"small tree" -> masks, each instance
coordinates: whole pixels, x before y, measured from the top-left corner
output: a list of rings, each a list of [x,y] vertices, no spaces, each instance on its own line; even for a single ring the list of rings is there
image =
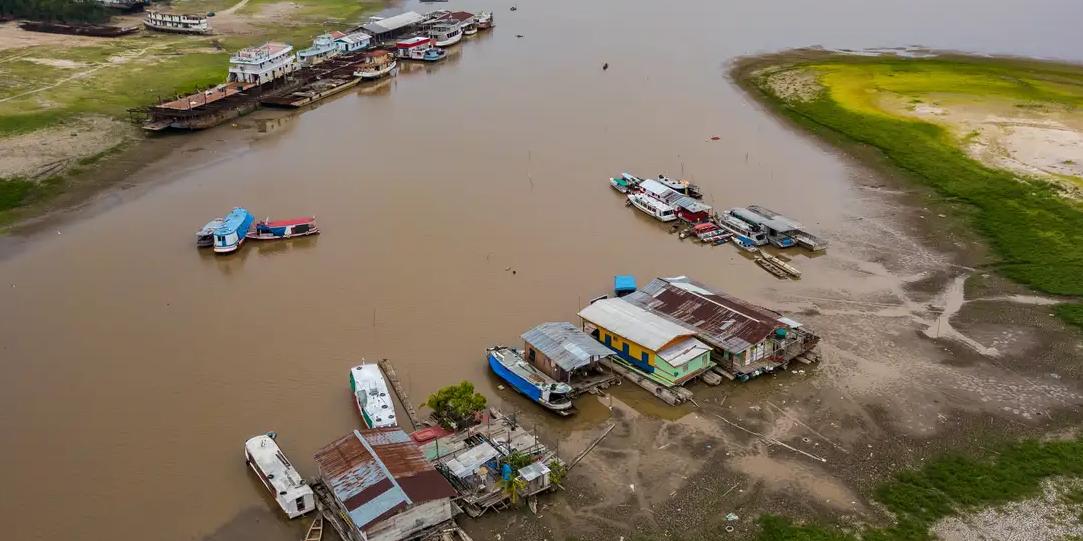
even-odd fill
[[[562,462],[554,459],[547,464],[550,471],[549,475],[549,479],[552,484],[560,486],[567,475],[567,466]]]
[[[458,384],[442,388],[428,398],[426,405],[433,410],[435,418],[446,428],[452,429],[468,420],[477,412],[485,408],[487,403],[486,399],[482,394],[475,392],[473,384],[466,380]]]

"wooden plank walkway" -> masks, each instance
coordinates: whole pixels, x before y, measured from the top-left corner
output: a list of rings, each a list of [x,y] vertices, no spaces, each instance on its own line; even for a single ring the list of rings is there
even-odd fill
[[[377,363],[385,376],[392,385],[412,424],[415,431],[422,426],[419,415],[408,396],[390,361],[386,359],[382,359]]]

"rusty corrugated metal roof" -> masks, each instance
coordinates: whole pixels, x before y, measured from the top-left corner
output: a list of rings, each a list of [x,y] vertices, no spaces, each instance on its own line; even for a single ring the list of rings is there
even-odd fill
[[[700,337],[715,346],[734,353],[738,353],[768,338],[776,328],[788,326],[779,321],[781,314],[712,290],[704,285],[682,276],[673,278],[656,278],[637,292],[623,298],[654,313],[668,317],[696,330]]]
[[[355,525],[360,529],[393,515],[408,506],[442,498],[455,497],[455,491],[424,457],[414,441],[401,429],[392,427],[352,432],[316,451],[314,458],[320,470],[321,477],[335,496],[347,510]]]

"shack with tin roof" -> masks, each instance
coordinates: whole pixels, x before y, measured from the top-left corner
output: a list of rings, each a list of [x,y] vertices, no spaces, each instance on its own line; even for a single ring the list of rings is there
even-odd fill
[[[613,354],[612,350],[597,341],[569,322],[549,322],[540,324],[520,335],[524,342],[524,356],[525,360],[556,381],[570,384],[578,395],[597,387],[604,388],[617,381],[617,376],[607,369],[600,361]]]
[[[365,430],[356,430],[339,438],[316,452],[314,459],[319,469],[320,482],[315,486],[322,504],[328,512],[324,514],[344,541],[395,541],[420,538],[434,531],[454,526],[451,499],[456,496],[455,490],[424,456],[412,438],[399,428],[381,428]]]
[[[773,310],[755,305],[710,288],[685,276],[667,278],[656,278],[638,291],[622,298],[626,301],[667,320],[694,331],[697,338],[712,347],[712,360],[717,366],[715,370],[730,379],[744,380],[779,369],[783,369],[794,360],[809,363],[819,359],[815,349],[821,338],[806,329],[801,323]]]

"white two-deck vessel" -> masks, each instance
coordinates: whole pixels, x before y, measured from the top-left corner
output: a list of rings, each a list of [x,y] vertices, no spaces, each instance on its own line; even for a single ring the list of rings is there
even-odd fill
[[[662,222],[668,222],[676,220],[677,216],[674,208],[667,204],[651,196],[644,193],[632,193],[627,196],[630,203],[636,208]]]
[[[257,475],[263,484],[272,495],[285,514],[291,519],[301,516],[315,509],[314,495],[312,490],[285,456],[275,441],[276,435],[273,431],[266,434],[253,437],[245,442],[245,461]]]
[[[388,391],[385,379],[378,365],[364,363],[352,368],[350,372],[350,383],[356,405],[364,423],[369,428],[380,428],[397,426],[394,404]]]

